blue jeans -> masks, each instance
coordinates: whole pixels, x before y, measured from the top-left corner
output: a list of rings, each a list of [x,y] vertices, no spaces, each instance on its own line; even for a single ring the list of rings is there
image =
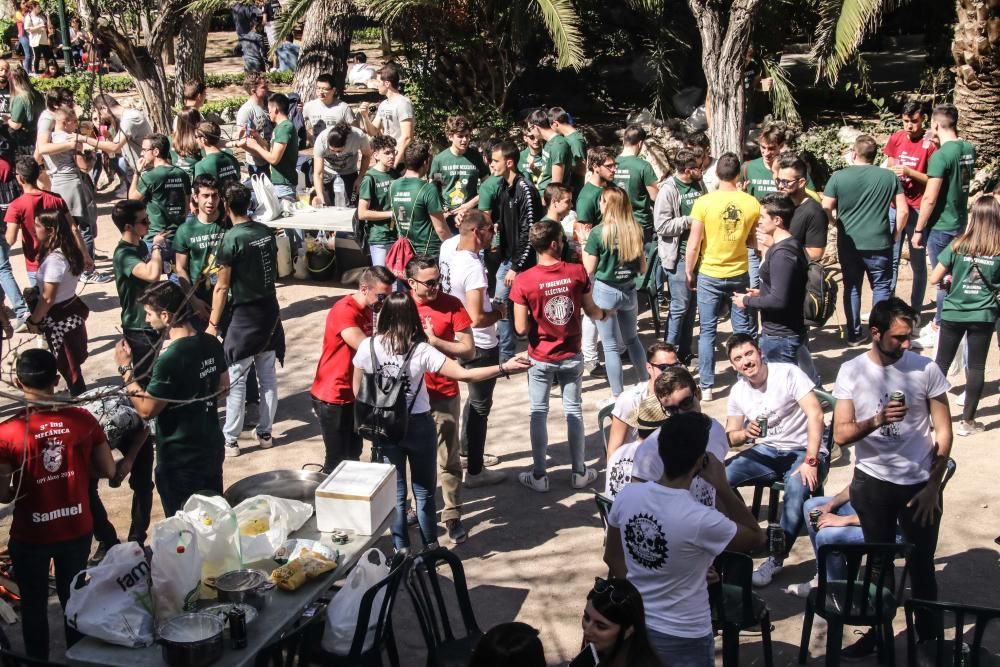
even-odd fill
[[[711,388],[714,384],[714,351],[720,305],[729,304],[733,331],[755,335],[755,329],[750,314],[752,309],[741,309],[732,305],[731,298],[734,293],[747,291],[749,284],[748,274],[727,278],[716,278],[700,273],[697,277],[697,288],[696,295],[700,321],[699,350],[699,364],[700,384],[701,388]]]
[[[581,353],[558,362],[548,362],[532,359],[532,367],[528,370],[530,414],[530,438],[532,450],[534,476],[540,478],[546,474],[546,452],[548,443],[547,422],[550,395],[553,379],[557,380],[560,387],[563,411],[567,421],[567,435],[573,473],[582,474],[586,471],[584,452],[584,429],[582,413],[582,377],[584,364]]]
[[[814,529],[809,519],[810,511],[830,501],[832,497],[824,496],[817,496],[806,500],[803,506],[803,517],[817,560],[818,568],[818,553],[820,546],[834,544],[860,544],[864,542],[863,532],[860,526],[826,527],[821,530]],[[842,580],[846,579],[846,564],[841,557],[827,560],[827,579]],[[849,501],[832,513],[843,517],[856,515],[856,512]]]
[[[29,38],[26,34],[18,38],[24,54],[22,66],[27,73],[33,73],[33,53]]]
[[[798,361],[798,350],[804,345],[804,335],[798,336],[772,336],[764,334],[760,336],[759,341],[760,350],[765,360],[772,362],[782,362],[794,364]]]
[[[15,279],[9,259],[10,248],[5,238],[0,238],[0,285],[13,310],[17,318],[22,320],[28,317],[29,313],[23,298],[21,290]]]
[[[624,375],[620,354],[621,349],[627,349],[639,383],[649,379],[645,367],[645,352],[638,336],[637,321],[638,302],[635,288],[631,284],[622,289],[596,279],[593,289],[593,299],[595,304],[605,310],[607,315],[603,320],[595,321],[604,351],[608,379],[611,386],[613,396],[617,397],[623,390]]]
[[[844,289],[843,299],[847,325],[848,341],[854,341],[863,337],[863,324],[861,320],[861,298],[862,282],[866,274],[873,293],[872,303],[875,304],[892,296],[892,249],[868,251],[860,251],[856,249],[854,242],[841,228],[837,238],[839,260],[842,269]]]
[[[809,490],[798,475],[790,475],[805,461],[806,449],[788,450],[780,450],[768,444],[759,444],[726,461],[727,482],[734,488],[742,486],[783,481],[785,486],[780,523],[786,535],[786,555],[790,550],[795,539],[803,528],[803,504],[814,492]],[[828,467],[827,456],[820,452],[818,467],[818,478],[821,483],[825,478]]]
[[[516,343],[511,316],[497,321],[497,330],[500,346],[500,361],[504,362],[514,356],[516,351]],[[509,301],[510,288],[504,283],[504,278],[510,269],[512,264],[508,259],[500,263],[496,273],[496,285],[494,298],[499,301],[507,301],[508,313],[512,313],[512,305]]]
[[[957,232],[941,232],[932,230],[926,238],[925,243],[930,262],[932,268],[936,266],[938,256],[952,241],[957,236]],[[947,294],[946,291],[938,287],[936,291],[936,306],[934,318],[934,322],[939,325],[941,321],[941,313],[944,300]]]
[[[412,487],[419,527],[424,544],[436,541],[436,512],[435,499],[437,460],[437,442],[434,421],[429,412],[410,415],[406,437],[397,443],[378,443],[378,450],[382,453],[383,462],[396,466],[396,511],[391,528],[394,546],[397,550],[410,547],[406,518],[407,480],[407,462],[409,464]]]
[[[679,258],[674,271],[662,270],[668,285],[670,295],[669,314],[666,338],[666,342],[677,347],[679,358],[684,361],[693,354],[692,343],[697,303],[686,283],[685,262],[684,258]]]
[[[714,646],[714,638],[712,634],[699,638],[690,638],[678,637],[659,632],[647,626],[647,634],[654,651],[664,666],[669,667],[715,667]]]
[[[915,248],[912,244],[912,238],[915,228],[917,215],[909,209],[907,218],[901,224],[896,218],[896,208],[891,208],[890,213],[890,221],[893,225],[894,233],[898,224],[904,225],[902,234],[894,246],[892,290],[894,294],[898,280],[898,273],[903,244],[907,242],[909,250],[910,265],[913,277],[910,299],[910,304],[914,311],[919,314],[923,304],[927,278],[927,265],[925,248]]]
[[[227,443],[236,443],[244,426],[247,386],[247,377],[252,364],[255,368],[259,385],[261,403],[256,431],[257,434],[270,434],[278,402],[276,370],[276,356],[274,351],[265,351],[250,357],[239,360],[229,366],[228,371],[231,383],[230,391],[226,399],[226,412],[223,430]]]

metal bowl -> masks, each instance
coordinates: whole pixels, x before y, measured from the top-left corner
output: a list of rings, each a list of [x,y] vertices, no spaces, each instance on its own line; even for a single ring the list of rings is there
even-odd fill
[[[216,661],[223,653],[223,623],[216,615],[201,613],[184,613],[173,617],[159,627],[159,637],[164,661],[172,667],[204,667]]]
[[[248,604],[261,611],[269,602],[275,587],[266,573],[260,570],[252,569],[241,569],[227,572],[221,575],[215,580],[214,585],[218,593],[219,602],[234,604]]]
[[[281,498],[295,500],[312,504],[315,502],[315,490],[328,476],[320,471],[303,469],[301,470],[276,470],[252,475],[233,484],[224,493],[225,499],[234,507],[246,499],[259,495],[269,495]],[[306,464],[310,466],[319,464]]]

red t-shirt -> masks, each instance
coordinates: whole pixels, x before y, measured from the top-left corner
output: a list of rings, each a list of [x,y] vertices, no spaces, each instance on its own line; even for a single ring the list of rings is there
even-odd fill
[[[424,305],[415,300],[421,322],[430,317],[435,337],[454,342],[456,332],[471,328],[472,322],[462,302],[457,297],[440,292],[435,300]],[[426,373],[424,381],[428,391],[429,400],[434,401],[453,397],[458,395],[459,389],[457,381],[447,378],[442,375],[434,373]]]
[[[590,279],[582,265],[560,261],[552,265],[537,265],[517,275],[514,281],[510,295],[512,301],[527,307],[534,321],[528,333],[529,357],[546,362],[558,362],[580,353],[582,333],[581,316],[583,296],[591,291]]]
[[[27,272],[37,272],[39,249],[38,240],[35,233],[34,223],[36,215],[42,211],[51,209],[68,210],[67,206],[63,198],[56,194],[44,190],[32,193],[23,193],[11,202],[4,217],[4,223],[20,225],[22,232],[22,246]]]
[[[913,142],[906,131],[900,130],[892,135],[885,146],[884,153],[887,157],[895,158],[898,164],[908,167],[916,171],[926,174],[929,158],[937,149],[934,143],[928,139],[922,138]],[[909,206],[919,210],[921,199],[926,185],[908,177],[901,177],[900,181]]]
[[[48,544],[72,540],[89,534],[93,529],[88,490],[91,477],[90,468],[93,448],[107,439],[98,421],[85,409],[68,407],[59,409],[34,411],[26,417],[24,411],[0,424],[0,462],[14,468],[13,484],[18,491],[10,534],[12,538],[32,544]]]
[[[355,399],[352,383],[354,350],[346,343],[341,334],[346,328],[359,327],[367,338],[373,335],[373,311],[369,308],[358,304],[351,295],[337,301],[330,310],[327,317],[321,355],[310,392],[312,396],[324,402],[336,404],[351,404]]]

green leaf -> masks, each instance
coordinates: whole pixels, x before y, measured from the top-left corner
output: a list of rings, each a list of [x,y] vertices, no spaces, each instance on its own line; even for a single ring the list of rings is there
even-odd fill
[[[557,64],[559,68],[569,67],[578,70],[584,65],[583,40],[580,30],[580,16],[569,0],[535,0],[535,6],[541,14],[549,34],[554,44],[558,59]]]
[[[769,57],[762,57],[761,62],[764,75],[771,78],[772,85],[769,94],[775,117],[780,120],[790,124],[798,124],[801,120],[797,110],[797,105],[792,90],[787,71],[777,60]]]
[[[825,77],[831,86],[835,84],[841,70],[856,54],[858,49],[866,37],[880,25],[883,16],[909,0],[820,0],[818,9],[820,17],[816,30],[816,40],[810,56],[816,64],[816,82]]]

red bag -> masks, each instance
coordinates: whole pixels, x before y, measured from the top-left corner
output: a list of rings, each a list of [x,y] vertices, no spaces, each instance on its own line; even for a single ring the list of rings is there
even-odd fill
[[[388,269],[400,280],[406,280],[406,264],[415,257],[415,254],[412,245],[407,237],[403,236],[398,238],[389,249],[386,255],[385,264]]]

